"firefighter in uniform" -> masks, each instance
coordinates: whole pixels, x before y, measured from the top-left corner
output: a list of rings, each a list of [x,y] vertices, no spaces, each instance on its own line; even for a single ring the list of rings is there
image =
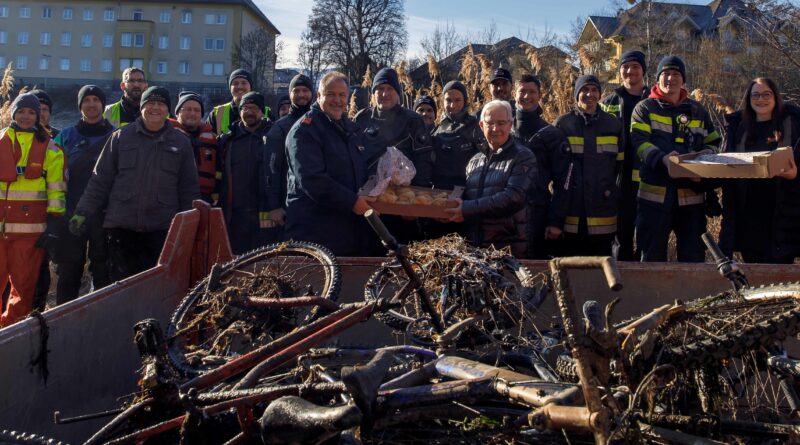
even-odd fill
[[[630,51],[623,54],[620,60],[619,71],[623,84],[601,100],[600,105],[602,110],[617,117],[622,123],[626,136],[624,146],[624,158],[620,183],[620,204],[617,235],[618,245],[617,259],[623,261],[634,261],[637,257],[634,252],[634,235],[638,185],[640,180],[638,156],[630,141],[631,116],[634,108],[640,101],[646,99],[649,94],[649,90],[644,83],[644,75],[646,71],[645,55],[639,51]]]
[[[721,139],[712,123],[708,112],[698,103],[689,98],[685,88],[686,72],[684,62],[676,56],[666,56],[658,65],[658,83],[652,87],[650,97],[636,105],[632,117],[631,139],[641,163],[636,226],[636,243],[642,261],[666,261],[669,233],[674,230],[677,240],[677,260],[683,262],[704,262],[704,248],[700,236],[706,229],[704,189],[702,183],[684,179],[674,179],[669,176],[668,169],[670,156],[695,152],[715,152]]]
[[[546,228],[547,237],[552,239],[564,234],[564,255],[611,255],[617,226],[618,201],[619,197],[618,182],[624,154],[621,150],[623,139],[623,130],[621,122],[613,116],[602,111],[598,105],[601,89],[600,81],[594,76],[588,75],[577,78],[575,85],[576,106],[571,112],[559,117],[553,125],[564,132],[569,143],[569,152],[555,154],[558,158],[553,201],[551,208],[552,224]]]
[[[0,132],[0,194],[2,213],[0,221],[0,288],[5,288],[10,279],[11,289],[6,309],[0,316],[0,327],[7,326],[27,316],[31,309],[33,297],[45,249],[51,250],[64,225],[63,220],[65,209],[64,154],[50,138],[45,129],[38,125],[40,105],[39,101],[33,94],[27,93],[18,96],[11,105],[12,124]]]
[[[140,102],[142,94],[148,87],[144,71],[138,68],[130,67],[123,71],[120,87],[123,93],[122,97],[119,101],[107,106],[102,116],[115,128],[120,128],[136,120],[140,114]]]
[[[253,85],[252,75],[246,70],[241,68],[233,71],[229,77],[229,88],[232,98],[230,102],[221,105],[215,106],[206,118],[205,122],[210,125],[214,133],[220,136],[231,131],[231,126],[240,120],[240,112],[239,108],[242,97],[246,94],[252,91]],[[271,117],[271,109],[265,105],[264,110],[264,116]]]
[[[436,102],[431,96],[425,95],[421,95],[415,102],[413,107],[415,112],[422,117],[427,129],[432,134],[436,127],[437,109]]]
[[[221,173],[218,169],[217,152],[217,139],[208,123],[201,122],[204,114],[203,97],[194,92],[187,91],[179,94],[178,100],[175,110],[176,119],[170,119],[171,124],[188,138],[192,145],[197,166],[201,198],[209,204],[215,204],[219,198],[216,188],[216,183],[221,177]]]

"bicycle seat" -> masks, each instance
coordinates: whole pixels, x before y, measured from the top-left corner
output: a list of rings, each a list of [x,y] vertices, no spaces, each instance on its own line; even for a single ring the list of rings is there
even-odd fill
[[[259,422],[261,430],[261,437],[264,444],[283,444],[318,443],[345,430],[359,425],[362,418],[361,412],[356,405],[348,405],[333,407],[322,407],[296,396],[284,396],[272,402],[266,409]]]
[[[343,367],[341,374],[341,378],[363,415],[365,421],[363,427],[370,428],[372,421],[372,416],[373,406],[377,397],[378,388],[383,382],[385,376],[390,367],[394,362],[394,357],[391,352],[384,350],[380,350],[376,354],[366,365],[353,367]]]

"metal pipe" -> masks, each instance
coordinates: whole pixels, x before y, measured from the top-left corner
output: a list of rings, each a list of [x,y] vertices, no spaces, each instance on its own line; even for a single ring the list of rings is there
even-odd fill
[[[338,310],[341,305],[329,299],[317,296],[307,296],[306,297],[278,298],[245,297],[244,301],[247,306],[262,308],[273,308],[277,309],[307,306],[319,306],[332,311]]]

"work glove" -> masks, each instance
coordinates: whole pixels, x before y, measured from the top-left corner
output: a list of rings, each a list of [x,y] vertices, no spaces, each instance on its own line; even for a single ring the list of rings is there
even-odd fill
[[[65,225],[64,222],[64,218],[52,215],[47,215],[47,222],[45,231],[40,235],[35,244],[36,247],[45,249],[52,256],[56,249],[59,241],[64,232]]]
[[[75,213],[69,221],[69,231],[74,235],[79,237],[84,235],[88,229],[88,227],[86,224],[86,217],[87,216]]]

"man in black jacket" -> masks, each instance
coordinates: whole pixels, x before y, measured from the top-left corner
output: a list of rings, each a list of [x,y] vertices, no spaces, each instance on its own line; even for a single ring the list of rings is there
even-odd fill
[[[118,281],[155,266],[164,244],[169,226],[176,213],[190,209],[193,200],[200,197],[197,170],[192,147],[188,139],[167,121],[170,104],[169,90],[154,85],[143,92],[141,100],[141,116],[134,122],[113,133],[100,154],[91,179],[69,222],[69,230],[76,235],[84,234],[87,218],[97,214],[105,207],[106,212],[103,226],[106,230],[111,264],[111,280]]]
[[[498,248],[510,246],[513,254],[523,259],[527,254],[528,213],[526,208],[526,196],[537,175],[536,157],[528,149],[511,136],[511,129],[513,125],[513,116],[511,106],[506,101],[491,101],[484,107],[480,126],[488,143],[487,147],[473,157],[467,167],[467,181],[463,200],[457,208],[444,210],[452,215],[450,222],[466,222],[469,241],[480,246],[492,245]]]
[[[268,152],[268,134],[272,125],[265,117],[263,113],[265,98],[259,92],[249,92],[242,97],[239,106],[240,120],[231,125],[231,131],[220,138],[219,144],[221,156],[220,205],[224,212],[230,243],[235,254],[241,254],[265,244],[279,241],[282,237],[282,228],[284,220],[282,204],[275,196],[271,201],[267,191],[267,184],[275,184],[280,189],[281,173],[270,169],[270,161],[272,154]]]
[[[290,130],[286,143],[289,174],[287,191],[286,228],[288,236],[295,240],[316,242],[329,248],[337,256],[359,256],[365,253],[369,230],[361,216],[370,208],[369,199],[356,193],[366,180],[366,166],[362,157],[363,146],[357,126],[345,116],[349,97],[347,77],[341,73],[331,72],[321,78],[316,104]]]
[[[552,197],[550,187],[553,177],[555,154],[569,151],[569,146],[566,138],[562,132],[546,122],[542,117],[542,110],[539,105],[541,86],[539,79],[529,74],[521,77],[515,84],[516,111],[513,132],[515,137],[534,153],[537,160],[538,172],[537,181],[528,193],[529,221],[529,242],[528,257],[535,259],[548,259],[556,249],[553,245],[554,241],[546,240],[545,235],[548,214]]]

